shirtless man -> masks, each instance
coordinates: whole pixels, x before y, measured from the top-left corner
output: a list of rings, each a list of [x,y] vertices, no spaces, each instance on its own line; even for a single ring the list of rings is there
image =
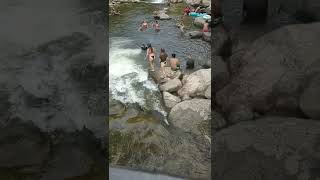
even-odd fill
[[[139,30],[141,31],[145,31],[148,27],[148,22],[147,24],[146,19],[145,21],[144,19],[140,25]]]
[[[159,56],[160,62],[160,70],[162,74],[163,78],[164,77],[166,76],[165,71],[165,69],[164,69],[167,63],[167,60],[168,56],[166,52],[165,53],[165,49],[161,48],[161,51]]]
[[[180,61],[176,58],[176,54],[173,53],[172,56],[172,58],[170,58],[170,66],[172,71],[176,71],[180,69]]]
[[[155,21],[155,23],[153,23],[153,27],[156,32],[159,32],[160,30],[160,26],[158,22],[159,21]]]
[[[150,71],[155,71],[154,65],[155,55],[155,50],[151,45],[149,42],[146,56],[147,61],[148,59],[149,67]]]

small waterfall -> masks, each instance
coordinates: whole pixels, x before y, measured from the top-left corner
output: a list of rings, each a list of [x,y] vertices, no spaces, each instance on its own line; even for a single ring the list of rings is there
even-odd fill
[[[150,0],[150,3],[155,4],[164,4],[168,1],[166,0]]]

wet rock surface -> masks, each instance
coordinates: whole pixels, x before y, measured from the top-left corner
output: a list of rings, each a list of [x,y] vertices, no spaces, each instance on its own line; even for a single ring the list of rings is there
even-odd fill
[[[239,27],[226,34],[230,37],[231,42],[228,46],[226,55],[222,55],[221,66],[215,65],[213,69],[216,73],[213,91],[214,105],[213,118],[213,141],[214,167],[213,178],[226,180],[239,179],[257,180],[270,179],[302,179],[316,179],[320,177],[318,172],[320,160],[318,156],[319,134],[318,113],[318,95],[317,91],[319,82],[319,54],[316,47],[319,39],[318,32],[319,23],[292,25],[272,30],[263,25],[246,25]],[[221,77],[229,78],[217,78],[217,74]],[[297,34],[304,34],[303,36]]]
[[[172,108],[169,115],[169,119],[173,126],[179,127],[180,128],[187,132],[191,132],[193,133],[200,134],[199,130],[198,129],[199,124],[203,122],[203,121],[207,121],[211,120],[211,100],[205,99],[196,99],[195,97],[195,99],[184,101],[178,104]]]
[[[243,122],[220,131],[215,134],[216,141],[213,144],[213,153],[217,155],[212,159],[220,166],[215,166],[217,169],[214,178],[229,180],[236,178],[253,179],[258,176],[276,180],[291,179],[294,177],[301,177],[301,179],[316,179],[319,175],[317,171],[319,159],[318,155],[319,153],[319,126],[319,121],[310,120],[307,124],[304,119],[273,117],[268,117],[256,120],[256,122]],[[263,168],[265,171],[258,171]],[[251,172],[249,173],[242,173],[244,172]]]
[[[182,81],[183,85],[181,89],[178,90],[178,95],[181,97],[190,96],[188,97],[204,96],[204,93],[207,88],[211,83],[211,69],[201,69],[187,76],[184,76],[183,80]]]

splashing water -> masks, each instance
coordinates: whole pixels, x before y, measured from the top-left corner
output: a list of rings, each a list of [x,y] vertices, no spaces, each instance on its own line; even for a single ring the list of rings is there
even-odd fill
[[[111,94],[113,99],[117,100],[125,104],[133,104],[137,103],[144,109],[148,111],[154,110],[160,112],[165,118],[167,114],[162,105],[160,100],[161,96],[157,86],[153,81],[148,79],[147,64],[148,63],[144,60],[144,56],[140,48],[125,48],[125,46],[133,42],[132,40],[124,38],[112,38],[110,43],[109,64],[109,90]],[[164,120],[167,125],[168,123],[166,117]]]

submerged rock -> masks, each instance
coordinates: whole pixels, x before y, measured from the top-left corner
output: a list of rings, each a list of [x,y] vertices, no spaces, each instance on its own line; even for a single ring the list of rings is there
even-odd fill
[[[154,17],[161,20],[167,20],[171,19],[171,17],[165,13],[168,11],[165,9],[164,10],[154,11],[153,14]]]
[[[190,38],[192,39],[201,38],[203,35],[204,34],[200,31],[190,31],[192,32],[187,32],[185,35]]]
[[[205,92],[205,96],[207,99],[211,99],[211,83],[206,90]]]

